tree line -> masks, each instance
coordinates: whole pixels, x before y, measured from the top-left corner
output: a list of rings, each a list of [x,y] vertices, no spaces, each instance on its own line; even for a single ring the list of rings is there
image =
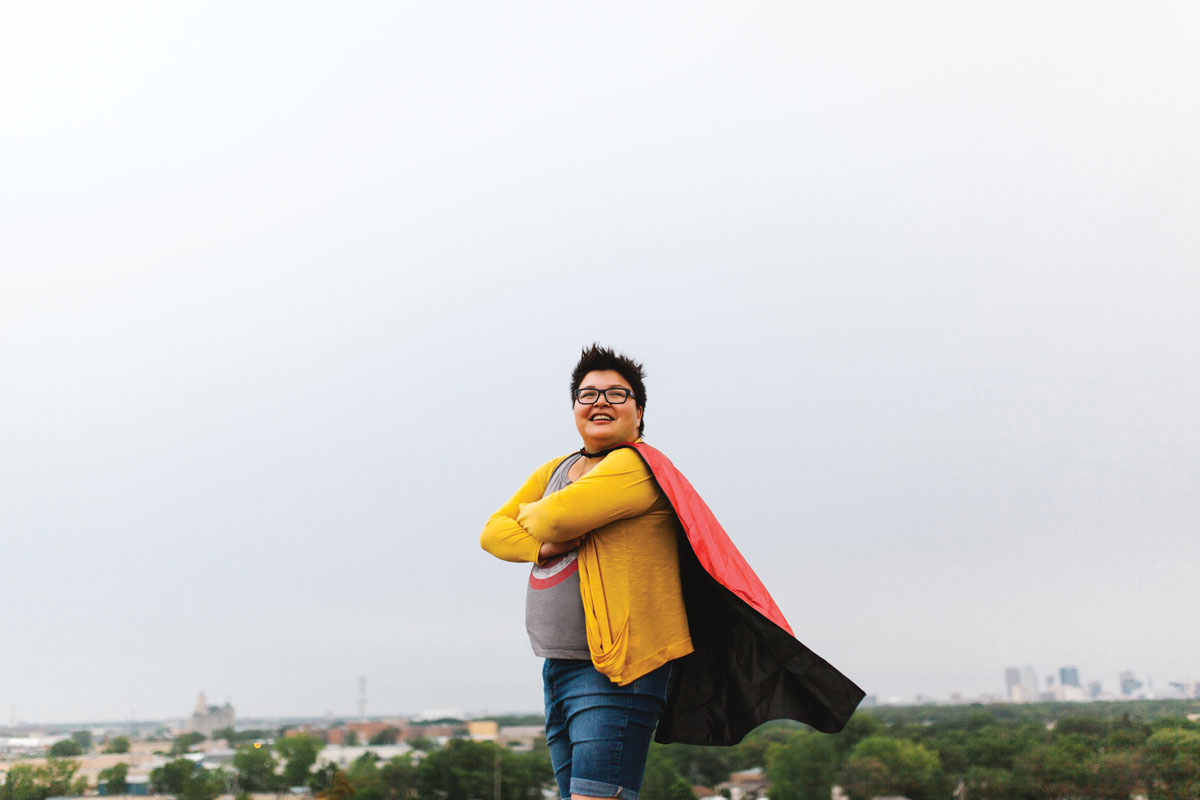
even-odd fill
[[[770,800],[828,800],[833,785],[839,785],[851,800],[866,800],[878,796],[902,796],[915,800],[1057,800],[1126,800],[1140,794],[1152,800],[1193,800],[1200,797],[1200,725],[1184,716],[1165,716],[1153,719],[1108,715],[1074,705],[1056,719],[1044,709],[938,707],[932,714],[913,708],[892,712],[859,711],[841,734],[830,736],[781,724],[763,726],[735,748],[695,748],[679,745],[656,748],[684,778],[711,786],[732,770],[748,768],[755,761],[766,768]],[[643,800],[681,800],[658,795]]]
[[[1141,704],[1131,713],[1114,704],[1071,705],[1033,704],[1026,706],[916,707],[860,710],[841,733],[830,737],[787,722],[764,725],[733,748],[652,745],[640,796],[641,800],[694,800],[693,785],[717,786],[738,770],[764,766],[771,800],[828,800],[833,786],[839,784],[851,800],[900,795],[915,800],[1126,800],[1140,794],[1151,800],[1191,800],[1200,797],[1200,725],[1183,715],[1200,712],[1200,704],[1154,705],[1162,715],[1155,717]],[[425,741],[427,755],[418,761],[407,754],[384,760],[370,750],[343,769],[330,763],[314,769],[323,741],[307,734],[238,745],[230,768],[204,769],[188,758],[176,758],[150,772],[150,791],[189,800],[212,800],[221,793],[276,792],[304,785],[324,800],[491,800],[498,789],[502,800],[540,800],[543,787],[553,786],[553,775],[545,743],[524,754],[491,743],[455,739],[440,749]],[[88,788],[72,759],[53,757],[40,766],[14,764],[0,788],[0,800],[44,800],[51,796],[81,794]],[[100,774],[109,795],[123,791],[128,767],[119,763]],[[181,756],[196,741],[177,739],[171,753]]]
[[[1078,705],[1070,714],[1052,720],[1004,719],[982,708],[951,718],[883,724],[874,715],[857,715],[834,753],[839,757],[835,777],[853,800],[877,795],[902,794],[914,800],[948,798],[959,787],[969,800],[1056,800],[1060,798],[1125,800],[1138,793],[1154,800],[1177,800],[1200,797],[1200,726],[1185,717],[1162,717],[1153,720],[1078,714]],[[797,800],[805,794],[773,794],[771,800]],[[768,760],[768,773],[782,767]]]
[[[207,769],[187,757],[175,758],[149,772],[149,792],[187,800],[214,800],[220,794],[232,794],[243,800],[251,793],[282,792],[301,785],[327,800],[410,800],[427,797],[445,800],[492,799],[498,786],[501,800],[542,800],[542,787],[554,781],[549,758],[545,745],[523,754],[492,743],[453,739],[444,748],[430,750],[419,762],[408,753],[385,760],[368,750],[344,769],[332,763],[313,769],[325,742],[313,736],[299,735],[277,739],[272,745],[258,742],[237,746],[230,768]],[[0,800],[45,800],[49,797],[83,795],[90,789],[85,778],[75,778],[79,763],[71,759],[51,757],[42,765],[14,764],[0,787]],[[128,764],[121,762],[100,772],[99,780],[108,795],[122,794],[127,788]],[[196,739],[180,737],[172,751],[182,756]]]
[[[212,800],[221,793],[281,792],[296,786],[305,786],[324,800],[409,800],[420,797],[465,800],[493,797],[497,783],[501,788],[501,800],[541,800],[541,787],[553,779],[547,752],[517,753],[493,743],[452,740],[446,747],[429,752],[418,762],[408,753],[385,760],[368,750],[343,769],[332,763],[313,769],[324,742],[314,737],[302,735],[278,739],[273,747],[247,745],[238,748],[232,762],[233,770],[205,770],[188,759],[177,759],[150,772],[150,792],[173,795],[183,800]]]

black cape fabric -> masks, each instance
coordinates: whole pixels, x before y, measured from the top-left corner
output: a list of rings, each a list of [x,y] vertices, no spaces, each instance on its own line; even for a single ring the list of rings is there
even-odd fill
[[[683,593],[694,652],[676,661],[676,678],[654,738],[661,743],[676,742],[699,745],[733,745],[756,727],[772,719],[793,719],[830,734],[841,731],[864,696],[863,690],[793,636],[777,607],[689,482],[663,454],[641,442],[631,447],[639,452],[672,503],[683,527],[679,550]]]

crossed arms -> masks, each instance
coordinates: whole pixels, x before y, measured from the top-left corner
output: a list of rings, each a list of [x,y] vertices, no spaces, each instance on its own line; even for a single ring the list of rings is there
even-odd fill
[[[640,456],[627,447],[611,453],[597,466],[578,480],[547,497],[543,496],[551,474],[563,458],[556,458],[539,467],[501,508],[489,518],[481,535],[481,547],[501,560],[516,562],[535,562],[549,555],[541,550],[543,543],[573,544],[578,539],[612,522],[645,514],[660,496],[660,489]]]

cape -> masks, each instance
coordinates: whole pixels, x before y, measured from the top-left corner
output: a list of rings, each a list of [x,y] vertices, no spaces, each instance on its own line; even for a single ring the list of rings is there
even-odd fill
[[[688,547],[679,547],[682,586],[694,652],[678,660],[675,681],[656,732],[656,741],[708,745],[734,745],[755,727],[772,719],[794,719],[826,734],[841,731],[864,696],[864,691],[797,639],[775,602],[691,484],[663,453],[642,442],[620,445],[637,451],[668,498],[681,523]]]

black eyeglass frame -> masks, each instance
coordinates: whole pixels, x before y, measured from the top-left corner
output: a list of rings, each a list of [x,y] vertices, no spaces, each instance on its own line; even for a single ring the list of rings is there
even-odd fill
[[[607,389],[582,388],[575,391],[575,401],[585,405],[591,405],[599,402],[601,396],[603,396],[606,402],[611,405],[618,405],[623,404],[632,397],[636,401],[636,395],[632,390],[622,387],[611,387]],[[597,392],[597,397],[590,402],[582,400],[579,395],[583,392]],[[615,392],[622,393],[626,396],[620,400],[615,400],[609,397],[608,392]]]

